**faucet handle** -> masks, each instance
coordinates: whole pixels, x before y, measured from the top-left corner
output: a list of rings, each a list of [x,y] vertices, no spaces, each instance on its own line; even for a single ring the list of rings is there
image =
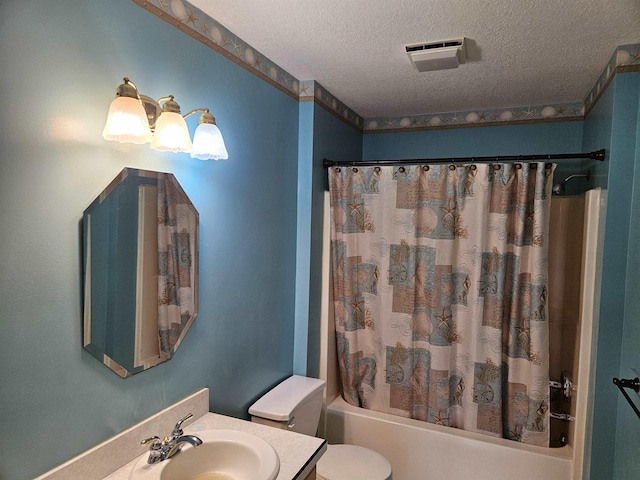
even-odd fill
[[[154,436],[143,440],[139,443],[142,445],[147,445],[151,443],[150,450],[158,450],[161,448],[162,442],[158,436]]]
[[[183,435],[182,424],[187,420],[193,417],[193,413],[188,413],[185,417],[179,420],[176,424],[172,433],[173,438]]]
[[[158,436],[154,436],[149,438],[148,438],[141,441],[141,445],[146,445],[151,444],[149,450],[149,456],[147,462],[149,464],[154,464],[164,460],[166,455],[163,451],[163,446],[162,442]]]

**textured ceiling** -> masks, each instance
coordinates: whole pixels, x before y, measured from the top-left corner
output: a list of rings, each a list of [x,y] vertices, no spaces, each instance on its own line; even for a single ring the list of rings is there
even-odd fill
[[[364,118],[560,103],[582,102],[617,46],[640,43],[640,0],[504,0],[480,1],[458,0],[371,0],[367,1],[323,0],[296,1],[272,0],[188,0],[299,80],[315,80]],[[419,73],[413,67],[404,50],[406,44],[443,40],[467,37],[467,62],[456,69]]]

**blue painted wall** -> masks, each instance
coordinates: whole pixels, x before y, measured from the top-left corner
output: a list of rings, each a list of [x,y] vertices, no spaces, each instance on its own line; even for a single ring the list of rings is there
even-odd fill
[[[579,152],[583,150],[581,145],[583,122],[572,121],[555,123],[501,126],[382,134],[364,134],[363,158],[368,160],[385,159],[439,158],[453,156],[482,156]],[[554,175],[556,182],[570,174],[581,172],[585,169],[577,159],[559,163]],[[587,188],[587,182],[580,180],[568,184],[568,188]]]
[[[633,191],[627,264],[625,311],[625,320],[622,335],[622,352],[620,366],[620,378],[640,378],[640,297],[638,293],[640,289],[640,238],[640,172],[638,167],[640,163],[640,73],[635,75],[627,81],[627,87],[630,88],[625,117],[629,122],[626,129],[621,129],[621,133],[629,134],[624,140],[626,147],[626,154],[634,164]],[[621,395],[618,398],[618,420],[616,432],[616,462],[619,467],[615,478],[626,479],[637,478],[640,467],[640,459],[637,454],[640,449],[640,441],[637,434],[639,420]],[[640,407],[640,396],[632,391],[628,391],[636,405]],[[634,121],[634,109],[636,114],[635,119],[635,136],[633,131]],[[632,158],[635,147],[635,159]]]
[[[0,478],[18,480],[36,476],[204,386],[211,387],[211,410],[242,417],[253,400],[293,371],[315,375],[318,370],[321,221],[325,172],[321,159],[394,158],[541,153],[583,149],[593,149],[606,144],[622,165],[596,167],[595,184],[621,191],[609,231],[614,238],[622,224],[628,250],[612,250],[612,260],[627,280],[611,284],[626,292],[622,323],[615,319],[600,336],[597,381],[610,382],[609,374],[629,376],[629,366],[638,365],[637,287],[640,262],[632,248],[640,233],[640,198],[630,196],[637,178],[628,175],[629,161],[638,160],[638,74],[619,75],[585,122],[576,122],[390,134],[362,135],[316,104],[300,104],[127,0],[61,0],[57,2],[4,0],[0,4],[0,81],[4,94],[0,118],[0,240],[2,247],[0,286]],[[124,166],[174,173],[201,214],[200,314],[173,360],[123,381],[81,348],[81,221],[83,211]],[[231,159],[225,162],[200,162],[181,154],[160,154],[145,147],[116,145],[102,140],[101,133],[108,105],[125,74],[152,98],[173,94],[185,111],[195,107],[211,107],[226,140]],[[614,392],[596,400],[596,418],[617,418],[617,432],[610,422],[597,425],[593,472],[612,472],[612,454],[623,463],[615,478],[629,478],[636,465],[627,459],[623,441],[635,424]],[[64,431],[65,441],[52,443]],[[189,119],[192,132],[198,119]]]
[[[640,446],[637,434],[638,420],[631,408],[612,382],[612,377],[629,378],[640,376],[640,357],[637,347],[639,341],[637,289],[640,282],[637,245],[639,205],[638,192],[634,190],[638,175],[635,161],[638,154],[638,106],[640,90],[640,73],[618,75],[610,88],[611,96],[605,105],[610,111],[611,137],[610,157],[607,180],[607,209],[603,273],[596,379],[596,395],[594,405],[594,414],[592,478],[602,478],[610,472],[604,469],[613,461],[613,479],[636,479],[640,463],[636,454]],[[638,401],[640,397],[633,392],[628,392]],[[611,427],[615,420],[616,424],[615,430]],[[603,119],[606,126],[610,119]],[[596,451],[603,452],[597,456]]]
[[[467,128],[380,134],[364,134],[363,158],[369,160],[388,158],[435,158],[453,156],[482,156],[554,153],[572,151],[581,151],[582,121],[524,125],[497,126],[478,128]]]
[[[624,250],[612,250],[603,246],[603,281],[601,285],[601,304],[600,315],[605,314],[600,319],[600,329],[594,329],[594,335],[598,335],[596,359],[597,363],[592,410],[588,428],[592,431],[591,438],[586,440],[586,447],[590,452],[591,463],[585,466],[585,478],[613,478],[613,467],[615,458],[615,422],[617,406],[617,399],[611,390],[611,377],[617,375],[620,363],[620,346],[623,318],[621,297],[623,297],[623,277],[620,270],[624,268]],[[605,147],[609,158],[605,163],[594,165],[592,170],[594,186],[601,188],[605,200],[609,193],[609,170],[611,166],[611,143],[615,80],[600,98],[585,120],[583,144],[585,148]],[[612,227],[621,222],[624,229],[624,218],[620,216],[617,223],[613,218],[614,225],[610,225],[605,215],[605,240],[609,242],[623,241],[626,247],[626,240],[622,234],[618,240]],[[608,308],[615,308],[616,312],[609,312]],[[612,263],[618,263],[614,269]]]
[[[315,102],[300,102],[299,107],[298,178],[297,193],[298,197],[297,226],[296,275],[295,329],[294,346],[293,373],[297,375],[307,375],[308,342],[309,334],[309,300],[311,295],[309,281],[311,273],[311,248],[312,218],[310,214],[312,202],[313,168],[314,116]]]
[[[5,93],[0,116],[0,238],[2,265],[0,279],[0,475],[3,480],[31,479],[206,385],[211,389],[211,410],[243,417],[249,404],[268,388],[292,372],[294,321],[298,121],[298,102],[127,0],[61,0],[57,2],[4,0],[0,4],[0,82]],[[173,173],[201,213],[199,315],[173,360],[124,381],[82,349],[81,222],[83,211],[124,166]],[[230,157],[226,162],[201,162],[183,154],[161,154],[143,146],[123,146],[102,140],[101,134],[108,107],[123,76],[129,76],[146,95],[156,98],[173,93],[184,112],[196,107],[210,107],[226,139]],[[192,134],[197,122],[197,115],[188,119]]]
[[[640,88],[640,73],[618,74],[585,120],[583,145],[585,149],[606,147],[608,154],[607,163],[594,165],[594,184],[602,188],[606,198],[606,214],[604,239],[600,315],[598,334],[592,425],[590,478],[635,479],[640,464],[635,453],[640,447],[636,432],[638,419],[612,382],[613,377],[632,378],[640,375],[640,360],[637,347],[640,337],[637,322],[640,305],[637,300],[637,288],[640,283],[639,271],[640,265],[636,249],[638,234],[639,197],[634,185],[638,182],[635,167],[638,156],[638,108]]]

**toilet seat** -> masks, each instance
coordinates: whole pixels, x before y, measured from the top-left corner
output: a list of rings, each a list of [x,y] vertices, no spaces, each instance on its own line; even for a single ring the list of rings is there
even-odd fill
[[[387,459],[381,455],[369,449],[360,446],[352,445],[328,445],[327,450],[318,462],[316,466],[317,472],[317,480],[391,480],[391,466]]]

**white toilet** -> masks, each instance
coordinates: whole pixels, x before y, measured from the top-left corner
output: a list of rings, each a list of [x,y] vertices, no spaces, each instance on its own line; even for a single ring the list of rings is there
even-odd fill
[[[290,377],[265,394],[250,407],[251,420],[254,422],[313,436],[317,431],[323,400],[324,381],[295,375]],[[327,450],[316,465],[317,480],[391,480],[392,476],[391,467],[387,459],[381,455],[369,449],[353,445],[328,445]]]

